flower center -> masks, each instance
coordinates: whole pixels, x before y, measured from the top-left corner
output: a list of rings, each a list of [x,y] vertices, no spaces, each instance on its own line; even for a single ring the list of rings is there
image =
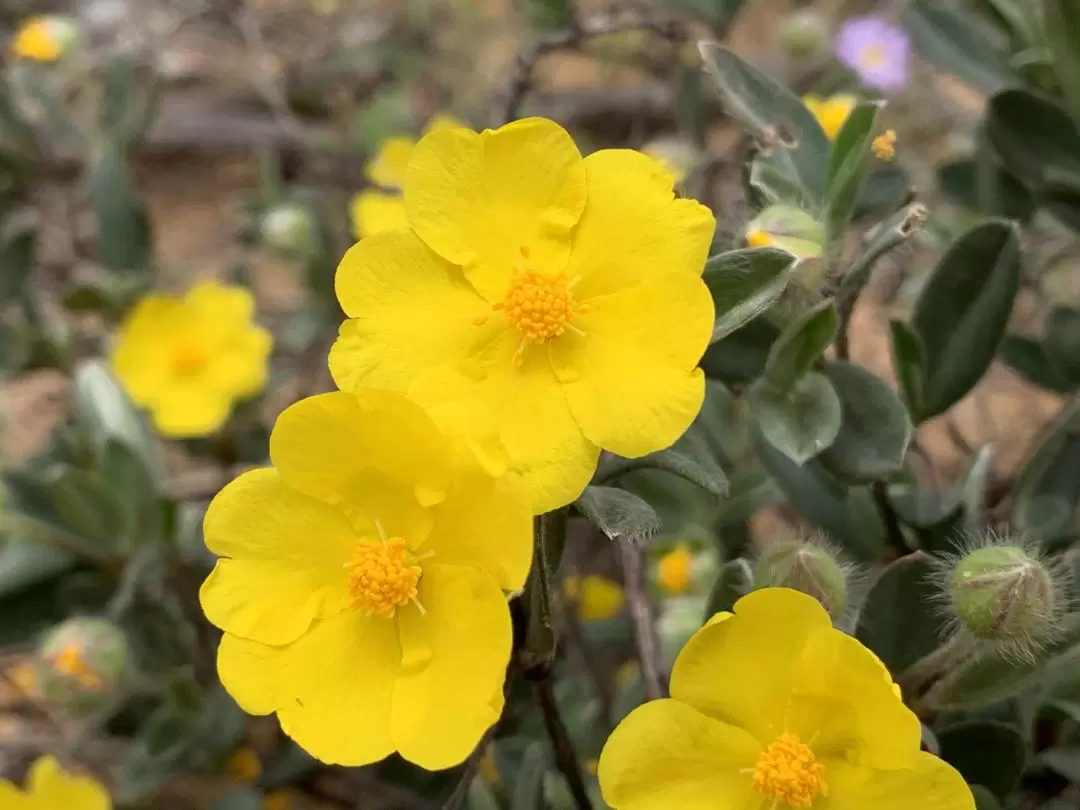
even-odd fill
[[[400,537],[391,537],[380,542],[361,541],[345,565],[348,571],[348,587],[353,607],[385,618],[393,618],[398,608],[413,602],[419,607],[417,586],[422,574],[422,569],[417,558],[408,551],[406,541]]]
[[[176,373],[183,376],[191,375],[203,369],[209,361],[209,354],[201,343],[193,340],[184,340],[173,347],[170,358],[171,366]]]
[[[887,60],[887,56],[885,50],[879,45],[873,44],[863,47],[861,54],[861,59],[864,66],[870,69],[876,69],[884,66]]]
[[[796,735],[785,731],[759,755],[753,771],[753,785],[763,797],[784,803],[793,808],[809,808],[818,796],[827,795],[827,787],[823,778],[824,766],[818,763],[810,747],[802,743]]]
[[[520,330],[524,341],[530,343],[541,343],[563,334],[569,325],[575,310],[572,288],[573,283],[568,283],[563,274],[546,276],[530,269],[517,269],[513,276],[505,298],[492,307],[497,311],[504,311],[508,323]]]

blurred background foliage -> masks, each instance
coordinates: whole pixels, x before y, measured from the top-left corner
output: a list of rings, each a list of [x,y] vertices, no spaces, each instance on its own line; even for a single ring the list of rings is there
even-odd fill
[[[578,777],[598,808],[595,762],[610,728],[640,701],[660,695],[676,653],[704,619],[753,587],[779,583],[808,590],[885,662],[924,723],[925,747],[953,763],[975,788],[979,809],[1080,807],[1080,623],[1072,581],[1080,570],[1080,5],[1070,0],[911,0],[904,2],[749,0],[77,0],[8,0],[0,10],[0,35],[7,37],[0,102],[0,776],[17,779],[42,751],[73,758],[108,783],[120,806],[166,808],[558,808],[581,806],[568,785]],[[362,770],[324,767],[286,740],[272,719],[247,719],[215,680],[215,633],[202,617],[196,592],[212,561],[201,540],[201,517],[210,498],[242,468],[266,463],[268,428],[284,405],[331,386],[324,360],[341,316],[333,293],[334,266],[358,230],[356,194],[396,195],[372,166],[388,137],[415,138],[440,114],[481,128],[533,113],[567,125],[583,150],[630,146],[662,158],[680,177],[680,192],[709,204],[720,224],[705,276],[717,304],[717,327],[704,361],[709,393],[699,420],[673,448],[637,461],[607,457],[572,512],[565,554],[552,554],[519,604],[524,666],[551,668],[570,752],[550,747],[525,680],[512,679],[505,717],[464,768],[431,775],[395,759]],[[210,436],[165,442],[110,372],[108,353],[126,313],[149,290],[179,293],[203,276],[251,287],[275,342],[268,385]],[[988,642],[960,649],[946,634],[949,558],[994,533],[1048,576],[1047,632],[1017,653]],[[916,56],[887,106],[859,102],[823,131],[799,97],[859,92],[858,77],[833,50],[845,19],[875,12],[910,42]],[[29,19],[46,26],[26,41]]]

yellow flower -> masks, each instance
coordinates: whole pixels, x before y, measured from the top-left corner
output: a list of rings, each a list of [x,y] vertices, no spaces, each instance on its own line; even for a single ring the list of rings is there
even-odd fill
[[[350,214],[354,235],[358,238],[389,230],[407,227],[408,223],[400,190],[404,187],[407,168],[417,141],[408,136],[393,136],[383,140],[376,155],[365,167],[365,174],[370,181],[386,190],[368,189],[354,195],[350,203]],[[424,134],[442,129],[464,126],[451,116],[435,115],[425,129]]]
[[[0,780],[0,806],[6,810],[93,810],[111,810],[112,805],[108,794],[101,785],[91,778],[73,775],[64,771],[52,756],[45,756],[34,762],[30,769],[27,780],[27,788],[24,792],[9,782]]]
[[[872,149],[875,155],[879,160],[886,161],[891,161],[895,155],[895,149],[897,138],[895,131],[891,129],[887,129],[873,140],[872,145]]]
[[[529,491],[536,514],[568,503],[579,495],[594,472],[601,447],[632,458],[669,446],[682,434],[701,408],[705,377],[696,366],[709,341],[714,318],[713,300],[700,277],[716,223],[710,211],[695,201],[673,197],[673,176],[654,160],[631,150],[601,150],[583,159],[568,134],[552,121],[528,118],[482,134],[448,127],[429,134],[415,147],[405,186],[405,206],[410,228],[368,237],[348,251],[337,271],[337,294],[348,317],[330,354],[330,369],[339,387],[347,391],[368,385],[404,392],[427,407],[457,404],[456,413],[472,418],[458,429],[496,428],[509,456],[509,473]]]
[[[582,621],[606,621],[617,615],[621,610],[625,601],[624,591],[620,586],[603,577],[595,575],[587,575],[583,577],[569,576],[563,580],[563,595],[574,605],[577,618]]]
[[[223,425],[236,401],[257,394],[265,385],[272,338],[269,332],[253,323],[254,301],[248,289],[206,280],[195,285],[183,299],[159,294],[144,296],[126,317],[112,356],[113,371],[134,402],[150,410],[156,429],[167,437],[190,437],[210,434]]]
[[[684,593],[689,587],[692,581],[694,558],[686,545],[680,544],[663,556],[659,561],[657,567],[657,579],[661,588],[669,595],[678,595]]]
[[[243,784],[254,785],[260,778],[262,770],[261,762],[257,753],[250,746],[244,746],[237,750],[230,758],[226,766],[226,770],[229,776]]]
[[[802,98],[805,105],[815,117],[830,140],[835,139],[851,112],[859,101],[853,95],[840,94],[823,99],[815,95],[808,95]]]
[[[271,792],[264,797],[262,806],[263,810],[288,810],[293,804],[292,795],[290,791],[282,789]]]
[[[62,45],[56,34],[51,20],[46,17],[35,17],[27,20],[17,30],[12,45],[12,52],[18,58],[37,61],[50,62],[56,61],[61,55]]]
[[[378,761],[394,752],[432,771],[462,762],[502,711],[502,688],[513,637],[505,592],[522,589],[531,562],[533,525],[525,502],[504,480],[493,478],[459,445],[450,441],[421,408],[395,393],[366,390],[324,394],[300,401],[280,414],[269,441],[273,468],[248,471],[225,487],[211,503],[204,522],[206,545],[221,558],[201,589],[201,603],[209,620],[225,632],[217,657],[220,680],[243,709],[256,716],[276,713],[285,733],[323,762],[353,766]]]
[[[675,663],[671,678],[671,699],[650,702],[633,711],[611,735],[601,755],[598,775],[604,799],[614,810],[712,810],[719,807],[753,810],[908,810],[912,808],[975,810],[973,796],[962,778],[950,765],[920,750],[920,722],[902,702],[881,662],[855,639],[833,628],[828,616],[815,599],[790,589],[766,588],[739,599],[732,614],[718,614],[688,642]]]

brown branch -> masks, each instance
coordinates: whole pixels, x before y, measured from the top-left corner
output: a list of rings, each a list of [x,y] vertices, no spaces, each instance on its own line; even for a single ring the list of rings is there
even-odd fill
[[[643,561],[644,551],[624,538],[619,538],[617,543],[624,580],[624,586],[634,630],[635,641],[641,669],[646,699],[653,700],[665,697],[659,669],[659,647],[652,607],[647,593]]]
[[[554,694],[550,669],[546,668],[532,673],[531,685],[533,693],[542,714],[544,725],[553,748],[556,765],[566,780],[575,804],[576,810],[593,810],[592,803],[587,791],[581,771],[580,762],[573,743],[560,713]]]

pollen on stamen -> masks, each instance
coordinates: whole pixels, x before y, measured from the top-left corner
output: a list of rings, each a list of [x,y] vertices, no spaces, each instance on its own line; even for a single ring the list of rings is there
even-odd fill
[[[422,573],[420,560],[409,551],[405,540],[400,537],[385,537],[381,524],[375,520],[375,525],[383,537],[381,543],[364,540],[359,543],[346,565],[351,607],[385,618],[393,618],[398,608],[414,603],[421,612],[425,612],[418,600],[418,586]]]

